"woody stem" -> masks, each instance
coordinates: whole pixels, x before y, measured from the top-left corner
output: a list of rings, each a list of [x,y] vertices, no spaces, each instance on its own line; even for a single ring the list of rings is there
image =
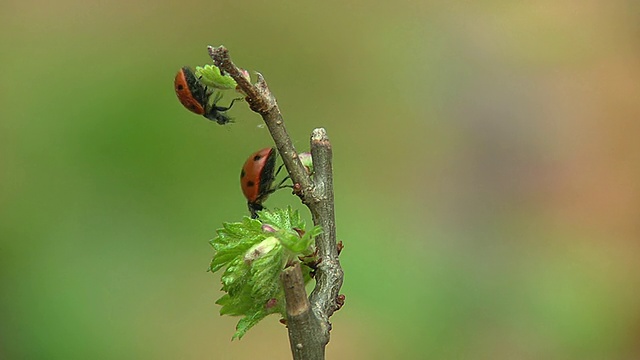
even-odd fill
[[[260,114],[268,128],[294,185],[296,193],[310,210],[315,224],[321,226],[324,232],[315,238],[319,262],[316,273],[316,286],[307,300],[298,261],[285,269],[281,277],[284,286],[290,343],[294,360],[324,359],[325,348],[330,338],[331,323],[328,318],[339,308],[338,297],[343,280],[343,273],[338,257],[335,222],[332,168],[332,148],[325,130],[321,128],[314,129],[311,135],[311,151],[314,168],[314,177],[312,181],[300,160],[285,127],[282,115],[275,99],[262,75],[258,73],[255,86],[231,60],[228,51],[224,46],[216,47],[208,46],[209,53],[216,66],[229,75],[237,82],[239,90],[246,95],[246,100],[252,110]]]

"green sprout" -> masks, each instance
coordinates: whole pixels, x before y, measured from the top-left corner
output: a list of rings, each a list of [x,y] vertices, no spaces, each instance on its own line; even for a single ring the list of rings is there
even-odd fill
[[[232,77],[228,75],[222,75],[219,68],[213,65],[205,65],[204,67],[196,66],[195,71],[195,76],[206,86],[215,88],[223,90],[235,89],[237,85],[236,81]]]
[[[302,152],[304,153],[299,153],[298,156],[301,162],[305,167],[307,171],[307,173],[311,175],[314,171],[313,168],[313,164],[312,157],[310,152]]]
[[[215,253],[209,269],[213,272],[226,268],[221,276],[222,290],[227,293],[215,302],[221,306],[220,315],[242,316],[236,327],[236,331],[232,338],[242,338],[247,331],[268,315],[279,314],[286,319],[284,293],[280,279],[280,275],[286,265],[303,257],[314,256],[314,238],[322,232],[320,227],[316,226],[307,231],[298,211],[289,208],[285,209],[264,210],[259,212],[259,219],[244,218],[243,222],[224,223],[222,228],[217,230],[217,237],[210,241]],[[306,282],[311,279],[309,266],[302,266]]]

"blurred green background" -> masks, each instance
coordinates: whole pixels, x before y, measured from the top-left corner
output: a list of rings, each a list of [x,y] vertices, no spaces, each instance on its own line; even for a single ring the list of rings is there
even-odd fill
[[[334,326],[327,356],[334,359],[640,359],[640,81],[640,4],[636,1],[492,1],[462,2],[403,0],[385,3],[365,1],[158,1],[4,0],[0,6],[0,32],[3,73],[0,94],[0,359],[286,359],[290,356],[286,331],[275,316],[265,320],[240,341],[230,342],[237,319],[218,316],[219,276],[205,272],[213,253],[208,242],[222,222],[240,219],[247,211],[237,178],[247,155],[272,143],[261,119],[240,102],[231,112],[237,122],[224,128],[186,111],[175,98],[172,79],[180,66],[210,63],[205,46],[225,44],[238,65],[264,74],[279,103],[297,149],[306,150],[311,129],[325,126],[333,143],[338,237],[346,244],[343,254],[345,307],[332,318]],[[297,198],[282,190],[266,203],[269,207],[299,206]]]

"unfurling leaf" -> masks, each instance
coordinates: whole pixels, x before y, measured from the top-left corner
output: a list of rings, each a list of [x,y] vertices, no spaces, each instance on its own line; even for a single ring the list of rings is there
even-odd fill
[[[213,65],[206,65],[203,67],[197,66],[195,69],[195,73],[196,77],[200,80],[200,82],[207,86],[223,90],[227,90],[236,88],[237,84],[231,76],[227,75],[222,75],[219,68]]]
[[[307,230],[297,211],[288,208],[284,210],[260,211],[258,219],[244,218],[242,222],[223,224],[223,228],[217,230],[217,237],[210,241],[215,253],[209,269],[213,272],[225,268],[221,277],[222,289],[227,293],[215,302],[221,306],[220,315],[243,316],[236,328],[236,332],[233,337],[239,339],[252,327],[269,314],[278,313],[285,317],[284,294],[280,280],[280,275],[286,264],[292,261],[298,261],[299,257],[311,256],[314,251],[314,237],[321,233],[321,228],[317,226]],[[306,281],[310,280],[310,269],[303,267]]]

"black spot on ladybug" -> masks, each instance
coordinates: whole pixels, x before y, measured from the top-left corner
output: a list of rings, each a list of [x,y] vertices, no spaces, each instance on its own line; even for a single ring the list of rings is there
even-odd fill
[[[261,155],[257,155],[255,156],[254,156],[253,160],[256,161],[260,160],[262,157]]]
[[[182,84],[179,84],[178,86],[178,90],[183,90],[184,88]]]
[[[255,186],[255,183],[252,181],[248,181],[246,184],[247,187],[251,187]]]
[[[244,178],[244,177],[246,174],[244,169],[242,169],[240,177],[242,178],[240,179]]]

